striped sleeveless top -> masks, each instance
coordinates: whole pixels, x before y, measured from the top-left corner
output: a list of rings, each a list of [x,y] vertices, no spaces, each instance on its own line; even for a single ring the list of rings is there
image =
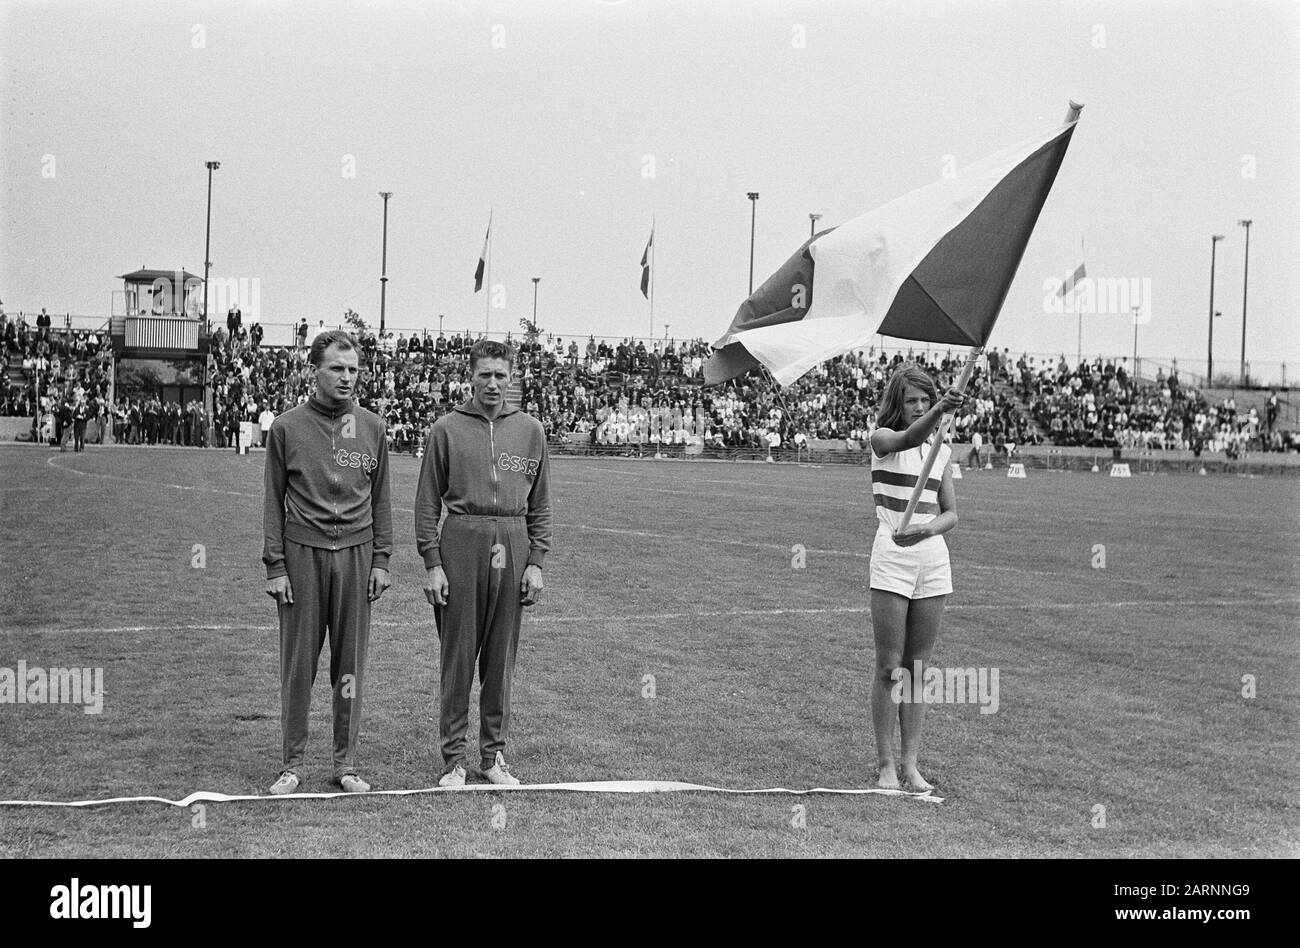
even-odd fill
[[[892,532],[898,528],[930,447],[928,442],[920,447],[878,457],[872,449],[871,460],[872,489],[878,521]],[[934,519],[940,512],[938,495],[944,471],[950,462],[952,452],[949,444],[943,444],[920,497],[912,518],[913,523],[922,524]]]

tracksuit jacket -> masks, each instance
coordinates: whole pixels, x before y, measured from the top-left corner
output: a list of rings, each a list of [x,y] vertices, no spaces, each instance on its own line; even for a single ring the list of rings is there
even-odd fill
[[[526,564],[541,567],[550,548],[552,518],[549,495],[549,460],[543,426],[534,417],[505,405],[495,419],[489,421],[471,401],[455,408],[432,426],[424,454],[415,503],[416,547],[427,569],[441,565],[439,518],[444,506],[449,514],[497,517],[525,517],[529,545]]]
[[[388,569],[393,540],[386,432],[383,419],[353,402],[339,409],[326,408],[313,395],[308,401],[274,418],[267,441],[263,559],[268,579],[286,575],[284,539],[315,548],[336,551],[373,540],[372,567]]]

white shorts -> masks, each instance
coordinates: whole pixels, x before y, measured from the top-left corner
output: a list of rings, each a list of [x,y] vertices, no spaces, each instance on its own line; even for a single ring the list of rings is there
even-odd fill
[[[882,525],[876,533],[870,560],[870,588],[896,593],[912,600],[950,594],[953,590],[948,549],[942,536],[931,537],[905,548],[895,543],[889,528]]]

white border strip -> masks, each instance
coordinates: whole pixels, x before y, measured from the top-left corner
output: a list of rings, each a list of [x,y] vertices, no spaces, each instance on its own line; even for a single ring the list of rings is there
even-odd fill
[[[802,796],[811,794],[900,796],[941,805],[944,798],[933,795],[933,790],[921,793],[879,788],[813,788],[804,790],[781,788],[751,789],[731,789],[673,781],[651,780],[623,780],[505,786],[490,784],[473,784],[452,788],[434,787],[405,790],[381,790],[358,794],[342,792],[298,793],[279,795],[230,795],[206,791],[196,791],[178,801],[155,796],[122,797],[76,801],[0,800],[0,807],[52,807],[83,808],[113,804],[138,803],[158,803],[185,808],[197,803],[218,802],[267,801],[301,799],[331,799],[339,797],[404,796],[423,794],[470,792],[531,792],[640,793],[701,792],[734,795],[781,794]]]

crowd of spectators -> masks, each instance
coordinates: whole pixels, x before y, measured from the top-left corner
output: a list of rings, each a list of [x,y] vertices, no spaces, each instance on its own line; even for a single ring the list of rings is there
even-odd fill
[[[516,370],[522,408],[539,419],[552,440],[576,440],[641,449],[649,445],[698,443],[717,448],[764,448],[806,444],[811,439],[865,442],[889,373],[905,360],[901,352],[891,356],[871,350],[851,353],[826,363],[792,386],[781,390],[759,369],[720,387],[703,388],[703,367],[712,349],[704,340],[606,340],[527,336],[519,342]],[[474,340],[470,334],[380,337],[365,331],[359,334],[364,372],[357,396],[363,405],[385,416],[397,450],[413,449],[425,430],[441,414],[470,396],[468,351]],[[992,444],[1033,442],[1034,427],[1016,412],[1015,406],[978,373],[970,390],[974,397],[956,423],[958,439],[979,430]],[[951,385],[961,363],[949,354],[941,359],[921,353],[914,357],[931,371],[940,387]],[[257,399],[243,411],[251,418]],[[305,384],[295,394],[304,397]]]
[[[210,343],[212,366],[208,381],[212,394],[212,427],[215,446],[226,447],[234,444],[242,421],[257,422],[266,409],[277,415],[302,402],[311,390],[311,377],[307,361],[307,350],[302,347],[263,347],[261,325],[255,323],[251,329],[238,325],[224,331],[219,328],[212,333]]]
[[[51,318],[43,309],[30,326],[24,316],[10,317],[0,309],[0,415],[32,416],[32,437],[38,440],[62,442],[75,425],[98,419],[101,434],[108,418],[113,358],[110,338],[91,330],[53,329]],[[21,372],[11,372],[12,367],[21,367]]]
[[[1123,361],[1097,359],[1072,367],[1062,356],[1055,366],[1047,365],[1036,369],[1022,357],[1016,368],[1018,379],[1015,385],[1040,425],[1049,432],[1052,443],[1057,445],[1154,450],[1190,450],[1198,456],[1204,451],[1222,452],[1231,460],[1249,451],[1286,451],[1293,446],[1290,433],[1277,430],[1278,398],[1273,391],[1262,416],[1256,406],[1239,414],[1232,396],[1212,405],[1198,389],[1182,384],[1176,367],[1167,374],[1160,366],[1153,383],[1133,379]]]
[[[528,334],[517,340],[516,377],[523,409],[541,420],[549,439],[625,446],[634,453],[658,444],[699,444],[718,449],[804,446],[816,439],[865,446],[888,378],[903,361],[914,360],[932,375],[940,392],[952,384],[961,370],[964,353],[855,351],[827,361],[790,386],[779,389],[764,370],[754,370],[722,386],[703,388],[703,367],[712,350],[704,340],[610,340]],[[1070,446],[1223,451],[1233,458],[1248,450],[1292,450],[1291,433],[1274,430],[1278,401],[1274,392],[1263,415],[1255,408],[1238,414],[1231,398],[1215,406],[1180,382],[1177,371],[1158,374],[1153,385],[1132,379],[1124,361],[1098,359],[1072,367],[1063,357],[1054,364],[1022,355],[1015,363],[1006,350],[992,350],[970,379],[967,403],[954,420],[952,439],[964,443],[976,441],[1008,455],[1018,446],[1044,442]],[[84,399],[92,416],[112,423],[117,439],[126,443],[230,446],[245,421],[262,424],[306,399],[313,386],[306,350],[314,333],[304,322],[295,331],[296,346],[263,348],[261,324],[245,327],[237,309],[211,334],[211,419],[201,402],[165,403],[154,397],[125,397],[109,407],[107,399],[112,356],[108,338],[89,331],[52,330],[46,316],[34,327],[0,313],[0,370],[21,361],[28,384],[17,385],[1,370],[0,413],[34,415],[39,382],[47,438],[56,436],[69,407]],[[468,353],[476,337],[467,332],[412,335],[372,332],[356,321],[363,373],[356,394],[361,404],[385,418],[395,450],[415,450],[429,424],[471,395]]]
[[[201,447],[208,445],[207,415],[201,402],[193,399],[184,405],[169,401],[165,402],[155,397],[121,397],[114,406],[112,421],[115,441],[119,443],[147,445],[169,444]]]

